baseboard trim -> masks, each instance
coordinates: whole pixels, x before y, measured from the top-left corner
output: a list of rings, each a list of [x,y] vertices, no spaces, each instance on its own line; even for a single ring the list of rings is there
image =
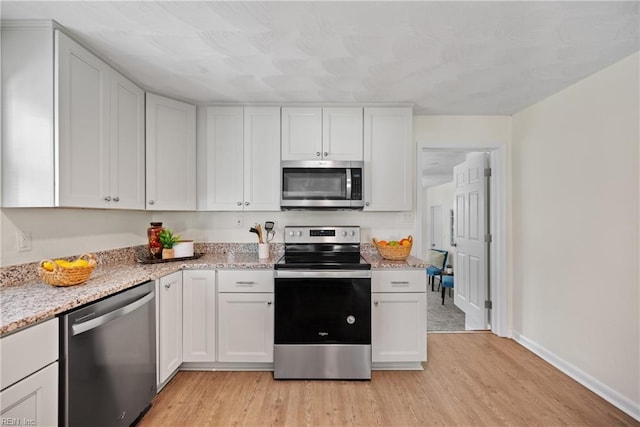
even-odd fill
[[[552,352],[522,335],[516,331],[512,331],[513,340],[534,353],[576,381],[640,422],[640,404],[635,402],[619,393],[582,370],[558,356]]]

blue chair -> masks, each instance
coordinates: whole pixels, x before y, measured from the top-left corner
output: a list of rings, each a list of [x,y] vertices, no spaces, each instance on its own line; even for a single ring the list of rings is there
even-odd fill
[[[441,276],[442,294],[442,305],[444,305],[445,295],[445,288],[449,288],[450,295],[451,297],[451,291],[454,287],[454,276],[450,275],[443,275],[445,276]]]
[[[427,258],[427,263],[431,265],[425,270],[428,276],[428,280],[431,285],[432,291],[434,291],[434,287],[435,277],[440,277],[442,271],[445,267],[448,254],[448,251],[436,249],[432,249],[428,251]]]

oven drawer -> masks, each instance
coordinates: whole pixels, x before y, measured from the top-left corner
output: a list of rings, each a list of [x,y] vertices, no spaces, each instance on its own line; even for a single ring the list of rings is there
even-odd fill
[[[372,270],[372,292],[426,292],[426,272],[424,269],[414,270],[391,269],[387,270]]]
[[[266,270],[254,271],[246,270],[217,270],[217,276],[218,292],[256,292],[269,293],[274,291],[274,277],[273,270]]]

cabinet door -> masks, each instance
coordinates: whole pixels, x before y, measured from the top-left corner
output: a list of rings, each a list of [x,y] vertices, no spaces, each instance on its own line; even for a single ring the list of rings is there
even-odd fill
[[[85,207],[101,208],[109,205],[109,100],[109,79],[110,67],[90,52],[59,31],[55,31],[56,53],[55,64],[57,104],[56,114],[58,118],[56,123],[55,142],[58,155],[56,189],[56,206]]]
[[[246,107],[244,113],[244,209],[255,211],[280,211],[280,107]]]
[[[282,107],[282,160],[317,160],[321,159],[322,153],[322,109],[314,107]]]
[[[365,185],[364,189],[365,203],[364,211],[412,211],[413,190],[413,157],[412,152],[414,148],[412,141],[412,108],[394,108],[372,107],[364,109],[364,162]]]
[[[372,293],[372,362],[397,362],[420,361],[426,360],[426,293]]]
[[[206,115],[206,210],[237,211],[243,209],[243,107],[208,107]]]
[[[215,270],[184,270],[183,275],[183,362],[214,362],[216,358],[216,312],[215,289]]]
[[[274,330],[273,307],[273,293],[219,293],[218,298],[218,312],[219,316],[218,325],[218,362],[273,362],[273,346]]]
[[[323,118],[322,122],[323,130],[322,134],[323,144],[323,153],[322,157],[326,160],[345,160],[350,161],[363,160],[363,109],[359,107],[337,107],[335,108],[323,108]]]
[[[182,328],[183,314],[182,309],[183,305],[182,292],[182,272],[176,272],[158,279],[159,286],[157,290],[158,306],[158,370],[158,384],[162,384],[178,369],[182,362]]]
[[[146,191],[147,200],[146,209],[151,210],[196,210],[195,137],[195,106],[156,95],[147,93],[146,98]]]
[[[6,389],[0,392],[0,417],[2,425],[52,426],[58,425],[58,361],[50,365]]]
[[[111,162],[110,199],[110,207],[120,209],[145,209],[145,150],[144,127],[144,91],[113,69],[111,75],[111,112],[110,117],[111,125],[110,164]]]

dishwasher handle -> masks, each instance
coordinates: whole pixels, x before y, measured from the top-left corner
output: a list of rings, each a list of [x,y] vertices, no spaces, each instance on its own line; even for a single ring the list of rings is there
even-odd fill
[[[154,292],[152,291],[141,298],[125,306],[103,315],[85,322],[79,323],[72,325],[73,336],[75,336],[103,325],[113,320],[124,316],[132,312],[150,302],[154,297]]]

